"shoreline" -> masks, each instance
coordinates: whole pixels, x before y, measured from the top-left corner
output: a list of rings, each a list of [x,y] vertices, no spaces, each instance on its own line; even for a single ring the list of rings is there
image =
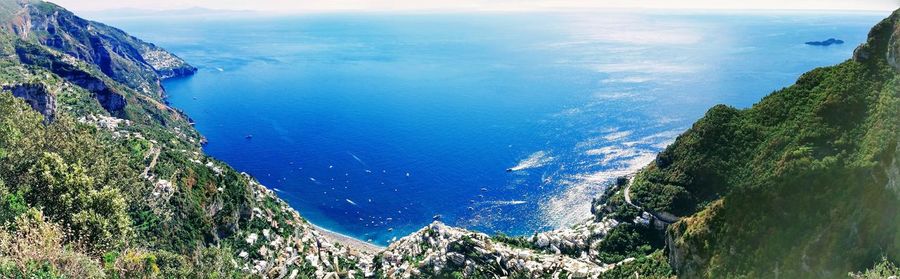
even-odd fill
[[[363,254],[370,255],[374,255],[386,249],[386,246],[381,246],[371,243],[346,235],[326,229],[318,225],[308,222],[314,229],[318,231],[321,235],[335,243],[339,243],[344,246],[348,247],[350,249]]]
[[[365,255],[374,255],[387,249],[387,246],[381,246],[350,236],[333,231],[312,223],[309,219],[304,218],[310,226],[324,237],[330,240],[334,243],[338,243],[349,248],[349,249]],[[282,197],[277,193],[281,192],[264,185],[262,186],[273,192],[278,198],[286,203],[292,210],[296,212],[302,217],[303,215],[296,209],[292,206]],[[187,75],[176,76],[165,78],[161,78],[160,81],[163,82],[170,80],[182,78],[189,78],[196,73],[192,73]],[[174,105],[168,104],[168,99],[166,95],[161,99],[166,102],[169,107],[175,108]],[[202,152],[208,156],[215,158],[207,153],[203,145],[200,146]],[[197,131],[201,138],[205,138],[202,134]],[[186,112],[184,115],[187,116]]]

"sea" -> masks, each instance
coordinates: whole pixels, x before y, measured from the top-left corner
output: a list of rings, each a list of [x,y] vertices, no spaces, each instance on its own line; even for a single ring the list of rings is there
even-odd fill
[[[774,91],[790,85],[805,71],[846,61],[885,12],[600,10],[556,12],[384,13],[335,13],[284,15],[247,15],[114,17],[98,19],[165,48],[199,68],[195,76],[164,81],[170,103],[196,120],[196,128],[209,139],[205,152],[254,177],[273,190],[311,222],[326,229],[383,246],[436,220],[490,234],[524,235],[569,226],[591,218],[590,202],[617,177],[632,174],[643,167],[712,106],[720,103],[745,109]],[[845,44],[812,47],[804,42],[840,38]]]

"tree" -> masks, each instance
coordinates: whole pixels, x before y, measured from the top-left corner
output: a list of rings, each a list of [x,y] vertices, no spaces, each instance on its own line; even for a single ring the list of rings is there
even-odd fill
[[[85,243],[89,243],[95,250],[91,252],[99,253],[107,249],[119,246],[131,235],[131,221],[127,214],[127,205],[119,190],[109,186],[95,185],[95,179],[87,174],[84,167],[79,164],[67,164],[57,153],[45,152],[38,162],[29,169],[30,187],[25,197],[33,206],[42,208],[52,220],[69,227],[74,234],[69,239]]]

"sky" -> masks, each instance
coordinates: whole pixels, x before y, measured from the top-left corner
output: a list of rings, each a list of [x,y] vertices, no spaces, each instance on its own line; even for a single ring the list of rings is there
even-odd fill
[[[95,11],[123,9],[171,10],[197,7],[213,9],[236,10],[249,10],[267,12],[297,12],[360,11],[532,11],[586,9],[624,8],[698,9],[792,9],[815,10],[893,10],[900,7],[900,0],[721,0],[194,0],[190,1],[184,0],[48,0],[71,10],[80,11]]]

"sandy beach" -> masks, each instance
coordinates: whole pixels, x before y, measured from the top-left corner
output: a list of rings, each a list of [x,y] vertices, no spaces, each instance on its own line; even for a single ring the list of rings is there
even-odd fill
[[[348,247],[352,250],[356,251],[363,254],[372,255],[376,254],[381,251],[387,247],[380,246],[360,240],[338,233],[323,228],[316,225],[311,225],[325,237],[331,241]]]

